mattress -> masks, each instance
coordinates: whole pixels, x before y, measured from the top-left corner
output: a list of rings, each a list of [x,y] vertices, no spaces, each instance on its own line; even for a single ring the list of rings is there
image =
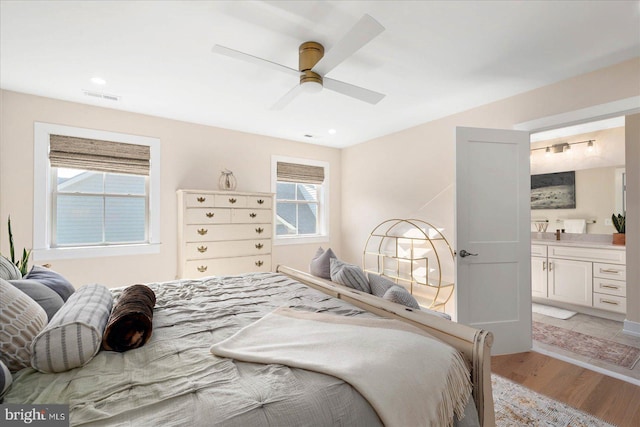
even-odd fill
[[[331,297],[278,273],[254,273],[241,276],[214,277],[149,284],[157,298],[153,321],[153,336],[143,347],[122,353],[102,351],[84,367],[57,374],[43,374],[31,368],[23,369],[14,376],[14,383],[3,403],[69,403],[71,425],[103,426],[297,426],[302,425],[325,426],[377,426],[382,424],[369,403],[351,386],[338,378],[314,372],[277,365],[262,365],[212,357],[209,349],[212,344],[225,339],[279,307],[284,307],[350,316],[375,316],[343,301]],[[463,422],[456,425],[478,425],[471,398]],[[112,291],[117,296],[122,290],[116,289]]]

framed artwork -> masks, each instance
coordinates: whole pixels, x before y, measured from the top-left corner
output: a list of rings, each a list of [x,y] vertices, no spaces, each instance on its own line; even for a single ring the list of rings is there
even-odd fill
[[[576,209],[575,184],[575,171],[569,171],[563,172],[535,175],[531,175],[531,209]]]

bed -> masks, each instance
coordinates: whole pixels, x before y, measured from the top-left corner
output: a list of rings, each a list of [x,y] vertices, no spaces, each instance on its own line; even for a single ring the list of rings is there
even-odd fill
[[[232,336],[280,307],[365,319],[379,316],[398,319],[425,331],[458,350],[468,364],[472,385],[472,396],[465,408],[465,418],[452,425],[494,425],[490,377],[490,360],[491,334],[397,305],[284,266],[278,266],[276,273],[253,273],[240,276],[214,277],[149,284],[157,299],[153,317],[153,334],[145,346],[125,352],[101,351],[83,367],[49,375],[28,367],[15,374],[13,384],[3,403],[69,404],[71,424],[93,426],[143,426],[147,425],[188,426],[220,425],[229,426],[260,426],[315,425],[373,426],[382,425],[381,419],[366,399],[351,385],[333,376],[278,364],[259,364],[212,356],[209,347]],[[111,291],[117,297],[122,288]]]

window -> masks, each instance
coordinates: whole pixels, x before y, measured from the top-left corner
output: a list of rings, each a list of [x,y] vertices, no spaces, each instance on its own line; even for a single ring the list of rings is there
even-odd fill
[[[159,252],[159,140],[150,138],[39,123],[35,125],[35,147],[34,260],[47,259],[151,253]]]
[[[276,241],[293,243],[295,242],[308,243],[312,241],[325,241],[328,236],[328,163],[322,162],[273,156],[272,165],[274,181],[273,190],[276,194],[276,207],[275,230]]]

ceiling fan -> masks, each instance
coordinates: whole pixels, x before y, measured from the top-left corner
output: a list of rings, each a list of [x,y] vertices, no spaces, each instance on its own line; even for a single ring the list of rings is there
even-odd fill
[[[338,41],[333,48],[325,53],[324,48],[320,43],[309,41],[302,43],[299,48],[299,69],[295,69],[220,45],[215,45],[212,50],[215,53],[278,70],[300,78],[298,83],[270,108],[275,109],[282,109],[302,92],[316,93],[325,88],[371,104],[376,104],[386,96],[383,94],[354,85],[326,77],[329,72],[382,32],[385,28],[369,15],[365,14],[343,38]]]

